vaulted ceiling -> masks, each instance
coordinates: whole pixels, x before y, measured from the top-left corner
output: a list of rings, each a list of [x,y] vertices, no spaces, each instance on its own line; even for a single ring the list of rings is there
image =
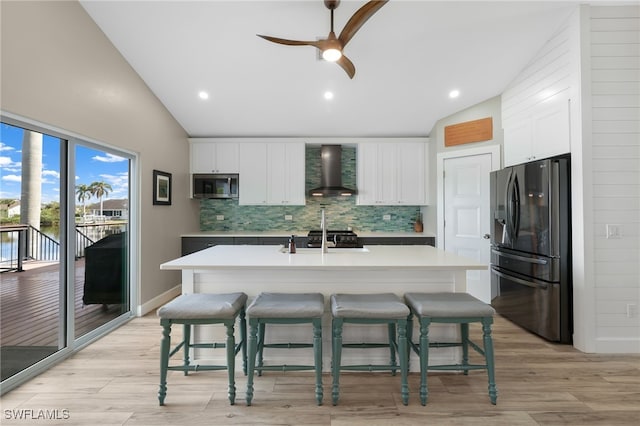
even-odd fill
[[[367,21],[345,48],[345,53],[356,66],[356,74],[352,80],[338,65],[321,60],[314,47],[278,45],[259,38],[256,34],[302,40],[325,38],[329,32],[330,16],[322,1],[104,1],[81,0],[82,6],[190,136],[247,137],[307,136],[328,137],[427,136],[437,120],[500,94],[573,11],[578,2],[476,1],[425,1],[391,0]],[[348,20],[365,2],[343,0],[335,12],[335,30],[338,35]],[[448,94],[454,89],[461,91],[458,98],[450,99]],[[205,101],[198,96],[201,90],[210,94]],[[333,99],[327,100],[323,94],[333,92]]]

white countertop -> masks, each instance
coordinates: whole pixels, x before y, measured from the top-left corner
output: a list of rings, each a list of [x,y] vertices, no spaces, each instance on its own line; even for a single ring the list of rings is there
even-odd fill
[[[324,254],[317,248],[298,248],[296,254],[283,253],[282,246],[266,245],[217,245],[162,264],[160,268],[164,270],[248,269],[348,269],[353,270],[358,269],[371,270],[380,269],[463,270],[487,270],[487,265],[427,245],[409,246],[388,246],[382,245],[366,246],[361,249],[335,249],[329,248],[329,252]]]

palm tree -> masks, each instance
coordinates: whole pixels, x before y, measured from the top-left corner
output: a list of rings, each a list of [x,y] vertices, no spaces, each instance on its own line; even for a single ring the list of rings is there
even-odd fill
[[[103,202],[102,197],[107,195],[113,190],[110,184],[103,182],[93,182],[89,187],[92,195],[96,196],[100,201],[100,217],[103,213]]]
[[[86,215],[86,206],[85,201],[92,196],[92,191],[91,187],[85,184],[80,184],[76,186],[77,201],[82,203],[83,211],[83,222],[85,221]]]

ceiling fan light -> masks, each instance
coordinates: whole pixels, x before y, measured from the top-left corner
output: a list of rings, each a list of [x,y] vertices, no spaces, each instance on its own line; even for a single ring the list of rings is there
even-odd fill
[[[332,48],[328,48],[330,49],[325,49],[322,53],[322,58],[326,60],[331,62],[335,62],[341,58],[342,54],[340,50],[338,49]]]

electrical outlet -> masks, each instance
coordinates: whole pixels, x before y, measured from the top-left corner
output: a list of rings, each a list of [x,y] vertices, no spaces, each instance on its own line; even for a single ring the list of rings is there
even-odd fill
[[[292,215],[285,215],[284,218],[287,221],[291,221],[293,220]]]
[[[224,215],[216,215],[216,220],[219,221],[224,221],[225,218]]]
[[[617,224],[607,224],[606,227],[606,238],[609,239],[618,239],[622,238],[621,229],[621,225]]]
[[[636,304],[627,304],[626,309],[627,312],[626,313],[628,318],[637,318],[638,316],[638,305]]]
[[[383,215],[383,220],[385,221],[389,221],[391,220],[391,216],[390,214],[387,214]]]

